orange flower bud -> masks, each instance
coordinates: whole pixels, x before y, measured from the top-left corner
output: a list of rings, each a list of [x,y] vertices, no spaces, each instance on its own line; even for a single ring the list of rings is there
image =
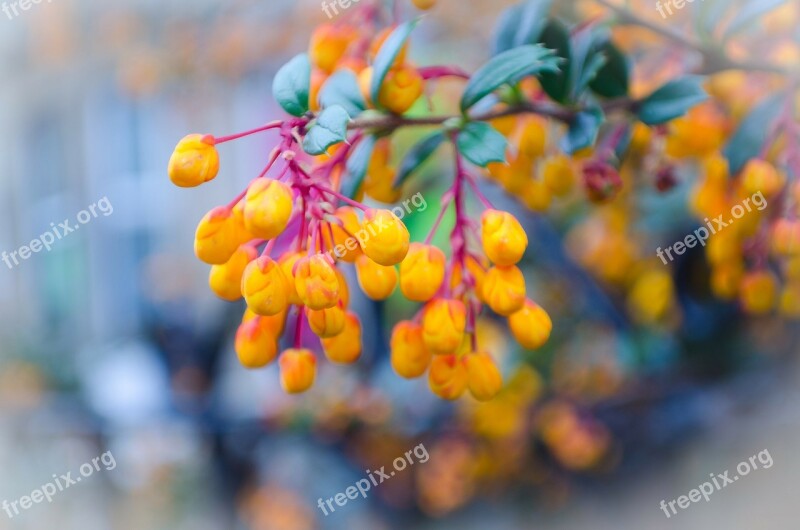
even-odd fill
[[[778,283],[774,275],[769,270],[758,270],[746,274],[740,286],[740,302],[744,311],[750,314],[761,315],[768,313],[776,306],[778,295]]]
[[[785,183],[785,176],[780,172],[769,162],[759,159],[750,159],[742,170],[741,177],[742,190],[749,195],[753,195],[761,193],[768,198],[776,196],[781,190]]]
[[[569,193],[573,189],[576,178],[576,171],[572,161],[567,155],[559,154],[545,159],[542,170],[543,179],[545,184],[555,196],[563,196]]]
[[[328,73],[320,69],[313,68],[311,74],[309,92],[309,110],[313,112],[318,112],[320,109],[319,94],[322,87],[328,78]]]
[[[236,227],[230,211],[224,207],[217,207],[206,214],[198,225],[195,236],[194,248],[196,256],[203,262],[213,265],[221,265],[226,263],[231,257],[239,246]]]
[[[232,210],[232,215],[236,233],[236,237],[240,244],[245,244],[257,238],[252,234],[248,232],[245,224],[244,213],[245,200],[240,200],[234,207]]]
[[[211,290],[221,298],[230,301],[235,301],[241,298],[241,282],[244,271],[247,265],[258,257],[258,252],[253,246],[240,246],[226,263],[222,265],[212,265],[209,277],[209,283]]]
[[[345,310],[344,305],[341,300],[337,304],[330,308],[319,310],[314,310],[306,308],[306,314],[310,327],[315,334],[322,338],[327,338],[335,336],[339,334],[344,330],[345,324]]]
[[[309,309],[318,310],[334,307],[339,299],[339,281],[334,268],[323,255],[316,254],[309,256],[302,257],[295,266],[295,283],[299,297]]]
[[[348,311],[345,316],[344,328],[338,335],[327,338],[322,338],[321,341],[326,357],[331,361],[337,363],[349,364],[357,361],[361,354],[362,349],[361,330],[361,324],[357,316],[353,313]]]
[[[277,354],[279,334],[276,334],[272,324],[266,317],[256,317],[241,323],[237,330],[235,340],[235,348],[239,361],[244,367],[252,369],[265,366],[274,360]]]
[[[528,349],[537,349],[546,343],[549,338],[552,328],[552,322],[546,311],[537,304],[530,300],[526,300],[522,308],[513,314],[508,319],[509,325],[513,335],[519,344]]]
[[[281,385],[285,392],[292,394],[305,392],[313,385],[316,373],[316,358],[310,350],[306,349],[288,349],[281,354],[279,359],[280,377]]]
[[[794,219],[781,218],[772,226],[771,241],[771,246],[774,253],[780,256],[792,256],[800,254],[800,220]]]
[[[520,136],[519,148],[519,152],[533,159],[536,159],[544,154],[547,136],[546,123],[544,119],[537,117],[530,117],[525,120]]]
[[[426,305],[422,319],[423,331],[423,338],[426,346],[433,354],[445,354],[455,352],[462,343],[466,325],[466,309],[464,303],[459,300],[435,299]]]
[[[279,265],[273,260],[265,255],[251,262],[245,269],[242,280],[242,292],[249,308],[259,315],[269,316],[278,314],[286,310],[289,303],[289,285]]]
[[[445,274],[445,265],[446,259],[444,253],[439,249],[430,245],[415,242],[410,244],[407,256],[400,264],[400,288],[406,298],[413,301],[426,302],[434,296],[442,284]]]
[[[422,326],[410,321],[400,321],[394,327],[390,343],[391,351],[391,364],[395,372],[402,377],[410,379],[421,376],[427,369],[430,364],[432,356],[425,346],[422,335]]]
[[[740,261],[732,261],[732,262],[720,264],[713,267],[711,273],[711,289],[714,295],[721,299],[730,300],[734,300],[739,292],[739,288],[744,275],[744,268]]]
[[[305,255],[302,252],[288,251],[279,258],[278,262],[287,281],[288,289],[288,296],[289,304],[298,305],[302,305],[302,301],[297,293],[296,282],[294,271],[295,264]]]
[[[344,55],[353,39],[356,34],[353,28],[331,24],[324,24],[317,27],[310,40],[309,57],[313,65],[328,73],[332,73],[335,69],[339,61]]]
[[[522,308],[525,302],[526,289],[524,276],[518,267],[512,265],[508,267],[497,266],[490,269],[487,273],[483,283],[483,298],[493,311],[500,315],[508,316]]]
[[[292,213],[294,202],[294,198],[291,188],[287,185],[274,179],[260,178],[252,182],[248,188],[245,200],[244,212],[245,225],[248,232],[263,239],[271,239],[279,235],[285,230]]]
[[[335,216],[341,221],[342,226],[332,223],[333,241],[334,255],[337,258],[349,263],[355,262],[356,258],[363,253],[358,241],[354,237],[360,228],[360,224],[357,213],[350,207],[341,207],[336,211]]]
[[[339,300],[346,309],[349,305],[349,286],[347,282],[346,278],[343,273],[339,268],[335,268],[336,275],[339,282]]]
[[[523,203],[532,210],[538,212],[545,212],[550,206],[552,202],[552,194],[549,187],[541,180],[533,179],[529,179],[525,184],[521,191],[521,198]]]
[[[386,40],[397,27],[393,26],[384,29],[375,37],[370,47],[370,61],[374,63],[376,57]],[[399,51],[393,65],[394,68],[401,65],[405,62],[408,46],[408,42]]]
[[[404,224],[389,210],[369,210],[366,214],[359,235],[364,253],[371,259],[381,265],[390,266],[398,264],[406,257],[410,243],[410,235]]]
[[[436,3],[436,0],[412,0],[412,2],[417,9],[424,10],[428,10],[434,7]]]
[[[779,307],[780,314],[785,317],[795,319],[800,318],[800,283],[795,281],[785,285],[781,293]]]
[[[488,353],[482,352],[468,354],[464,360],[468,375],[468,387],[470,392],[474,398],[480,401],[488,401],[495,397],[502,387],[502,376],[494,360]]]
[[[482,241],[484,250],[488,258],[497,265],[504,266],[515,265],[522,257],[528,245],[527,235],[516,218],[509,213],[496,210],[486,210],[482,217]]]
[[[358,85],[362,95],[365,101],[369,104],[371,103],[371,83],[373,72],[373,67],[367,67],[362,70],[358,75]]]
[[[168,166],[168,173],[171,180],[178,187],[195,187],[214,179],[218,175],[219,165],[219,156],[215,146],[215,139],[212,135],[191,134],[180,140],[170,158]]]
[[[361,254],[357,259],[355,264],[358,282],[363,292],[372,300],[384,300],[390,296],[394,290],[396,286],[398,278],[396,269],[392,266],[384,266],[376,263],[366,256]]]
[[[428,374],[429,378],[429,386],[433,393],[444,399],[450,400],[454,400],[458,398],[463,394],[467,387],[468,381],[468,373],[464,363],[459,360],[456,355],[442,355],[433,357]]]
[[[415,68],[408,66],[403,66],[389,72],[386,76],[379,92],[378,99],[381,106],[396,114],[403,114],[415,103],[423,93],[424,81],[422,77]]]

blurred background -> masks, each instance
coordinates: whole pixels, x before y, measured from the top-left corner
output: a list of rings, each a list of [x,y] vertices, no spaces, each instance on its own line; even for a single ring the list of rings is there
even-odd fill
[[[547,216],[526,212],[501,190],[487,188],[490,199],[521,217],[532,237],[525,270],[529,288],[554,317],[553,340],[540,352],[519,351],[500,322],[482,320],[482,335],[503,366],[508,387],[496,401],[445,403],[428,392],[426,381],[400,380],[389,367],[386,339],[392,323],[412,308],[397,297],[379,306],[359,298],[353,301],[365,322],[365,354],[355,369],[325,366],[314,389],[302,397],[287,397],[279,388],[276,366],[250,373],[237,363],[232,338],[244,307],[219,300],[207,288],[207,268],[192,256],[195,223],[213,206],[229,202],[263,166],[276,139],[268,133],[223,146],[221,177],[201,188],[181,191],[170,184],[165,167],[176,141],[189,132],[227,134],[254,127],[282,115],[271,97],[271,76],[288,58],[306,48],[312,27],[327,20],[317,0],[123,0],[54,0],[37,4],[13,18],[0,14],[0,249],[9,253],[105,197],[114,209],[11,269],[0,263],[0,499],[12,501],[109,450],[118,464],[10,519],[0,512],[0,529],[255,529],[523,529],[796,528],[798,509],[790,498],[800,471],[799,391],[796,328],[777,317],[746,317],[698,287],[703,254],[689,253],[673,266],[676,294],[674,317],[655,327],[632,321],[624,299],[598,279],[574,245],[589,245],[596,234],[575,235],[573,228],[588,217],[584,208],[568,201]],[[509,0],[443,0],[420,27],[411,54],[419,64],[459,64],[472,70],[485,60],[493,22]],[[691,171],[669,195],[643,194],[634,220],[648,239],[641,252],[651,256],[654,234],[669,245],[700,225],[685,211]],[[766,448],[775,462],[668,520],[659,507]],[[422,443],[431,456],[325,518],[316,499],[329,498]],[[413,239],[423,238],[436,214],[446,163],[403,192],[405,198],[422,189],[430,208],[407,218]],[[592,16],[592,2],[556,2],[574,18]],[[640,2],[640,11],[655,22],[664,22],[650,3]],[[689,8],[666,22],[679,29],[691,15]],[[627,250],[605,246],[611,261]]]

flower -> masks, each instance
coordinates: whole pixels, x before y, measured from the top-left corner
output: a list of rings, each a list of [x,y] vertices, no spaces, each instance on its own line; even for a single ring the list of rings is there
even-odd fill
[[[400,287],[404,296],[410,300],[420,302],[426,302],[434,297],[444,281],[446,260],[444,253],[439,249],[430,245],[415,242],[410,245],[408,253],[400,265]]]
[[[391,364],[395,372],[403,378],[415,378],[424,374],[430,364],[432,356],[426,347],[423,339],[421,326],[411,321],[400,321],[395,326],[390,340]]]
[[[304,305],[313,310],[319,310],[334,307],[339,299],[339,279],[334,268],[323,255],[317,254],[309,256],[305,256],[299,259],[295,267],[295,282],[298,295]]]
[[[248,264],[259,256],[256,249],[251,246],[244,245],[239,247],[225,264],[212,266],[209,276],[209,285],[212,291],[221,298],[228,301],[236,301],[242,297],[241,288],[241,282],[244,271]]]
[[[769,270],[758,270],[746,274],[741,283],[739,296],[741,305],[744,311],[750,314],[761,315],[768,313],[776,306],[778,299],[778,283],[774,275]]]
[[[219,165],[219,156],[215,146],[215,139],[213,135],[191,134],[180,140],[170,158],[168,165],[168,173],[172,182],[179,187],[195,187],[214,179],[218,175]]]
[[[279,258],[278,262],[287,281],[288,291],[289,303],[295,305],[300,305],[303,303],[297,292],[295,274],[294,272],[296,263],[304,256],[303,252],[297,251],[287,251]]]
[[[406,257],[410,244],[410,235],[404,224],[389,210],[367,210],[360,234],[364,253],[371,259],[381,265],[390,266],[398,264]]]
[[[549,316],[544,309],[534,302],[530,300],[526,300],[522,308],[508,317],[509,326],[515,338],[524,348],[531,349],[537,349],[546,343],[549,338],[552,327],[552,322]]]
[[[292,394],[297,393],[301,393],[309,389],[314,383],[316,372],[316,358],[310,350],[306,349],[288,349],[281,354],[279,359],[280,377],[281,385],[285,392]]]
[[[426,346],[432,353],[443,354],[455,352],[463,342],[466,323],[466,311],[464,303],[459,300],[441,299],[430,301],[425,308],[422,319],[423,333],[423,339]]]
[[[358,316],[349,311],[345,314],[344,329],[337,335],[327,338],[322,338],[321,342],[326,356],[331,362],[349,364],[355,362],[360,357],[362,349],[362,341],[361,324]]]
[[[416,69],[410,66],[401,66],[388,72],[380,89],[378,97],[378,101],[381,106],[396,114],[402,114],[409,110],[411,107],[423,93],[424,85],[424,81],[422,77]]]
[[[329,338],[339,334],[345,329],[345,310],[344,305],[340,299],[333,307],[320,310],[315,310],[306,308],[306,315],[310,326],[313,332],[318,336],[322,338]]]
[[[289,287],[288,282],[279,265],[273,260],[266,256],[262,256],[249,263],[244,272],[242,280],[242,292],[249,308],[259,315],[270,316],[283,312],[287,309],[289,302]]]
[[[265,366],[273,361],[277,354],[278,348],[278,338],[282,331],[282,325],[276,329],[276,321],[279,317],[281,324],[285,319],[285,312],[274,317],[264,317],[256,316],[242,322],[237,330],[235,340],[235,348],[239,361],[244,367],[252,369]]]
[[[355,264],[358,283],[366,296],[373,300],[384,300],[390,296],[395,289],[398,279],[397,270],[392,266],[384,266],[374,262],[366,254],[358,257]]]
[[[494,312],[504,316],[508,316],[522,308],[525,301],[526,288],[524,276],[518,267],[513,265],[508,267],[495,266],[488,271],[483,281],[482,290],[483,297]]]
[[[454,400],[461,396],[467,388],[468,382],[468,373],[465,364],[459,360],[457,355],[440,355],[433,357],[428,374],[429,386],[433,393],[444,399],[450,400]]]
[[[470,392],[474,398],[480,401],[487,401],[495,397],[502,387],[502,376],[497,366],[492,357],[488,353],[482,352],[475,352],[467,355],[464,360],[468,376],[468,387]]]
[[[260,238],[271,239],[282,233],[288,224],[293,210],[294,200],[292,189],[287,185],[274,179],[260,178],[251,183],[247,190],[245,198],[244,214],[245,226],[248,232]]]
[[[224,207],[217,207],[206,214],[200,222],[196,230],[194,246],[195,254],[201,261],[213,265],[221,265],[227,263],[239,246],[235,221],[230,210]]]
[[[311,63],[323,71],[330,74],[335,70],[340,60],[344,55],[356,34],[353,28],[348,26],[331,24],[323,24],[316,28],[311,37],[309,49],[309,56]]]
[[[482,241],[484,250],[488,258],[497,265],[504,266],[515,265],[522,257],[528,245],[527,235],[517,219],[511,213],[490,209],[484,212],[482,218]]]

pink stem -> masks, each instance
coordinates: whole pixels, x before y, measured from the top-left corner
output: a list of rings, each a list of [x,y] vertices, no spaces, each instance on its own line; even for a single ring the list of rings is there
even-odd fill
[[[312,186],[317,189],[323,192],[333,196],[338,199],[347,204],[354,207],[366,212],[369,209],[364,205],[345,196],[344,195],[322,185],[314,183]]]
[[[450,76],[468,80],[471,77],[470,74],[456,66],[429,66],[425,67],[419,68],[419,72],[423,79],[426,80],[437,79]]]
[[[283,125],[283,121],[273,121],[266,125],[261,127],[240,133],[235,134],[218,138],[215,138],[215,144],[219,144],[238,139],[247,136],[260,132],[280,127]]]

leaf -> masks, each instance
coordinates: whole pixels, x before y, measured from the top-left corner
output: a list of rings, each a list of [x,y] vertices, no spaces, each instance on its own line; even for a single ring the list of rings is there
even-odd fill
[[[526,45],[503,52],[491,59],[472,76],[466,87],[461,100],[461,110],[465,112],[484,97],[506,83],[515,83],[527,76],[544,71],[558,71],[558,60],[554,55],[553,51],[538,45]]]
[[[740,32],[749,25],[752,27],[755,21],[761,16],[783,4],[787,0],[749,0],[747,3],[737,9],[737,14],[724,31],[724,38],[726,39]]]
[[[351,120],[348,114],[341,106],[335,105],[325,109],[321,112],[313,126],[310,128],[303,141],[303,148],[308,154],[315,155],[319,155],[325,153],[330,146],[346,140],[347,123]]]
[[[481,167],[485,167],[492,162],[506,162],[507,139],[489,124],[481,122],[470,122],[464,126],[457,136],[457,146],[460,153],[472,163]]]
[[[573,119],[569,125],[567,133],[561,140],[560,146],[563,151],[568,154],[572,154],[581,149],[594,145],[601,125],[604,117],[603,111],[598,108],[592,108],[579,112]]]
[[[279,69],[273,80],[273,95],[275,99],[286,112],[295,116],[301,116],[309,110],[310,76],[311,68],[308,55],[304,53],[296,56]]]
[[[571,37],[571,62],[569,68],[569,77],[570,81],[569,92],[571,101],[576,101],[588,85],[594,78],[599,70],[605,63],[605,58],[601,55],[596,55],[594,43],[596,42],[597,34],[590,28],[585,28]]]
[[[418,23],[420,19],[416,19],[400,25],[392,32],[381,47],[374,61],[373,66],[372,78],[370,88],[370,97],[373,102],[378,102],[380,89],[387,74],[391,68],[400,51],[407,41],[411,33]]]
[[[540,41],[545,47],[555,50],[556,54],[564,61],[560,70],[555,72],[542,72],[539,78],[540,84],[547,95],[555,101],[562,103],[566,101],[569,90],[570,77],[569,72],[571,67],[572,55],[569,33],[566,27],[557,20],[551,20],[546,25],[540,37]]]
[[[686,76],[667,83],[638,103],[638,118],[647,125],[655,125],[664,123],[683,115],[694,106],[707,99],[708,96],[702,86],[703,77],[699,76]]]
[[[769,97],[754,107],[751,111],[742,121],[737,130],[723,150],[724,156],[728,159],[731,175],[738,173],[748,160],[758,155],[769,133],[770,126],[780,113],[785,95],[779,94]]]
[[[528,44],[536,44],[547,21],[547,16],[551,8],[552,0],[529,0],[506,9],[501,16],[495,31],[493,41],[493,56],[513,48]]]
[[[348,158],[346,166],[348,178],[343,184],[341,192],[346,196],[353,199],[361,186],[366,176],[369,165],[377,140],[376,136],[368,135],[360,141]]]
[[[445,139],[444,133],[440,132],[436,132],[423,139],[411,148],[406,154],[400,164],[395,180],[393,184],[393,188],[398,188],[435,152]]]
[[[600,50],[606,58],[606,62],[598,72],[596,76],[589,84],[592,91],[601,96],[608,98],[615,98],[627,96],[629,88],[630,66],[627,58],[611,41],[607,41],[601,45]]]
[[[335,105],[340,105],[352,117],[356,117],[366,109],[366,103],[359,87],[356,75],[351,71],[347,69],[341,69],[332,75],[323,85],[320,92],[320,103],[323,108],[329,107]]]

